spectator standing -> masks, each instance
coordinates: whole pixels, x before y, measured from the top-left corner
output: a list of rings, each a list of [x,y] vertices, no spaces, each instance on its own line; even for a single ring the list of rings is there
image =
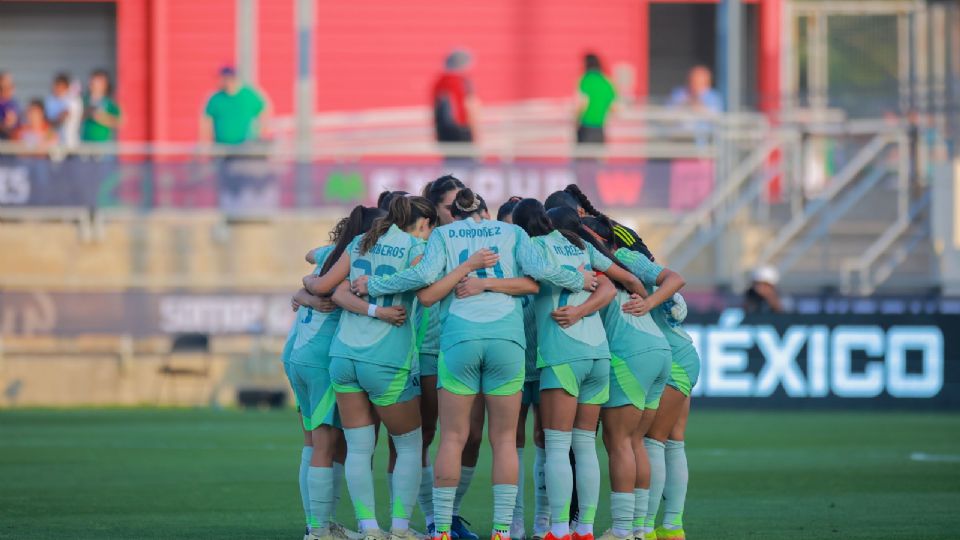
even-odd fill
[[[17,129],[22,119],[22,114],[15,96],[15,87],[12,75],[8,72],[0,71],[0,140],[12,140],[16,135]]]
[[[50,204],[54,202],[54,197],[49,188],[51,173],[49,157],[50,147],[57,143],[57,135],[46,119],[44,100],[37,98],[30,101],[25,111],[23,120],[15,133],[14,139],[29,150],[17,156],[18,162],[26,168],[30,184],[30,203],[35,205],[42,204]]]
[[[201,140],[205,142],[214,142],[218,144],[237,145],[250,142],[259,138],[261,126],[266,122],[267,104],[262,95],[250,86],[242,84],[232,66],[225,66],[220,69],[220,89],[208,99],[201,122]]]
[[[697,65],[690,69],[686,86],[674,89],[669,100],[669,105],[685,107],[695,112],[706,113],[720,113],[723,108],[722,100],[718,92],[712,88],[712,74],[709,68],[703,65]]]
[[[84,142],[105,142],[113,140],[120,121],[120,108],[112,98],[112,84],[108,73],[104,70],[96,70],[91,74],[88,84],[88,91],[85,97],[82,129],[81,136]]]
[[[469,53],[463,50],[455,50],[446,57],[443,72],[434,83],[432,90],[432,104],[434,112],[435,137],[438,142],[453,142],[468,143],[474,141],[474,129],[477,112],[477,104],[474,95],[472,82],[468,76],[468,71],[472,64],[472,59]]]
[[[605,143],[605,133],[604,128],[607,116],[616,99],[616,91],[610,79],[604,74],[599,57],[593,53],[589,53],[584,56],[584,73],[579,82],[579,100],[577,114],[578,125],[576,134],[578,143]]]
[[[79,140],[79,129],[82,118],[83,105],[79,95],[79,87],[71,83],[71,76],[66,73],[58,73],[53,80],[51,93],[44,101],[44,107],[47,120],[56,131],[60,144],[67,148],[74,148]]]

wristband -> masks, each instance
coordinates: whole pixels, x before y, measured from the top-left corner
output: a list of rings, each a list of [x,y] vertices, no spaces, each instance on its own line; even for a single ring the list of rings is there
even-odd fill
[[[375,304],[370,303],[372,304],[368,304],[367,315],[372,318],[376,318],[376,311],[378,306]]]

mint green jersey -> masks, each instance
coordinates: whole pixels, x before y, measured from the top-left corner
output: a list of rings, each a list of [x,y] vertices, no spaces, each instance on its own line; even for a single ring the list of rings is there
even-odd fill
[[[623,358],[655,350],[671,350],[670,346],[662,331],[649,313],[642,316],[627,314],[622,311],[622,305],[630,300],[630,292],[618,289],[617,293],[612,302],[600,311],[609,344],[610,352],[617,357]]]
[[[321,312],[307,306],[301,306],[296,313],[296,334],[289,359],[291,363],[317,367],[329,365],[329,349],[330,341],[336,332],[342,311],[340,307],[329,313]],[[316,265],[313,274],[318,276],[323,265],[334,249],[333,245],[316,249],[314,254]]]
[[[656,280],[665,268],[651,261],[641,253],[621,247],[615,252],[615,256],[636,276],[641,280],[649,293],[653,293],[656,289]],[[651,316],[672,347],[684,347],[691,343],[692,339],[679,324],[671,324],[668,318],[669,301],[649,311]]]
[[[380,365],[403,368],[411,368],[416,354],[414,324],[409,315],[402,326],[397,327],[378,319],[346,311],[342,315],[330,351],[330,357],[340,357]],[[423,253],[425,242],[403,231],[393,225],[368,252],[361,254],[359,246],[363,235],[356,237],[348,246],[345,252],[350,256],[350,281],[362,276],[383,276],[397,273],[409,268],[415,259]],[[413,312],[414,293],[402,293],[377,297],[376,304],[385,307],[401,304],[409,314]]]
[[[476,251],[486,248],[500,254],[499,262],[494,267],[474,271],[471,275],[480,278],[512,278],[527,275],[537,280],[550,283],[559,289],[580,290],[584,281],[575,266],[571,271],[548,263],[541,249],[535,246],[525,231],[515,225],[493,220],[477,220],[469,218],[436,228],[428,241],[425,254],[421,263],[397,275],[371,278],[368,285],[370,295],[377,296],[421,288],[435,282],[443,275],[467,260]],[[450,293],[439,305],[441,325],[440,346],[445,350],[460,342],[479,339],[507,339],[526,346],[522,309],[519,297],[493,292],[486,292],[460,300]]]
[[[563,306],[583,304],[592,293],[582,290],[571,292],[547,283],[541,283],[540,290],[535,299],[535,312],[537,324],[538,354],[538,366],[543,367],[587,359],[610,359],[610,353],[602,321],[598,313],[593,313],[567,328],[560,327],[550,316],[553,311]],[[575,270],[581,266],[597,271],[606,271],[613,263],[587,242],[585,250],[578,248],[556,230],[546,235],[534,238],[533,242],[539,246],[551,266]]]

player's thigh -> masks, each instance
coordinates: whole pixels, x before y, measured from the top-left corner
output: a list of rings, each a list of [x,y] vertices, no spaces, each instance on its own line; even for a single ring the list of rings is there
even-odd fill
[[[493,340],[484,340],[481,376],[481,387],[483,395],[500,396],[509,396],[520,393],[523,388],[525,377],[525,351],[518,343],[503,339],[495,339]]]
[[[647,436],[660,441],[665,441],[676,424],[683,408],[684,402],[687,398],[686,396],[672,386],[665,387],[665,389],[652,425],[648,431]]]

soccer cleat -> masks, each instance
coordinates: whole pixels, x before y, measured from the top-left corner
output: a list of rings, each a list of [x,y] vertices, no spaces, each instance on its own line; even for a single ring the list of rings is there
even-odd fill
[[[571,539],[574,540],[594,540],[594,536],[593,533],[589,533],[581,535],[576,532],[571,533]]]
[[[602,535],[597,540],[629,540],[631,536],[619,536],[614,533],[612,529],[609,529]]]
[[[683,528],[677,529],[669,529],[662,527],[658,527],[655,532],[657,540],[685,540],[685,534]]]
[[[550,530],[543,538],[543,540],[571,540],[571,535],[569,534],[565,535],[562,537],[558,537],[553,534]]]
[[[460,516],[455,515],[452,519],[450,535],[453,540],[479,540],[479,536],[468,529],[466,525],[470,525],[470,522]]]
[[[510,536],[508,536],[503,533],[498,531],[494,531],[491,536],[491,540],[511,540]]]
[[[434,533],[436,534],[432,537],[433,539],[434,540],[452,540],[452,538],[449,531],[445,531],[444,532]]]
[[[338,540],[359,540],[363,537],[361,534],[345,528],[342,524],[331,521],[328,526],[333,537]]]
[[[423,540],[424,535],[416,532],[409,528],[405,530],[398,530],[394,529],[390,531],[390,535],[389,540]]]
[[[326,526],[314,529],[311,530],[305,538],[307,540],[350,540],[346,534],[346,530],[338,524],[331,523]]]
[[[361,532],[360,534],[362,540],[388,540],[388,535],[383,531],[379,529],[370,529]]]

